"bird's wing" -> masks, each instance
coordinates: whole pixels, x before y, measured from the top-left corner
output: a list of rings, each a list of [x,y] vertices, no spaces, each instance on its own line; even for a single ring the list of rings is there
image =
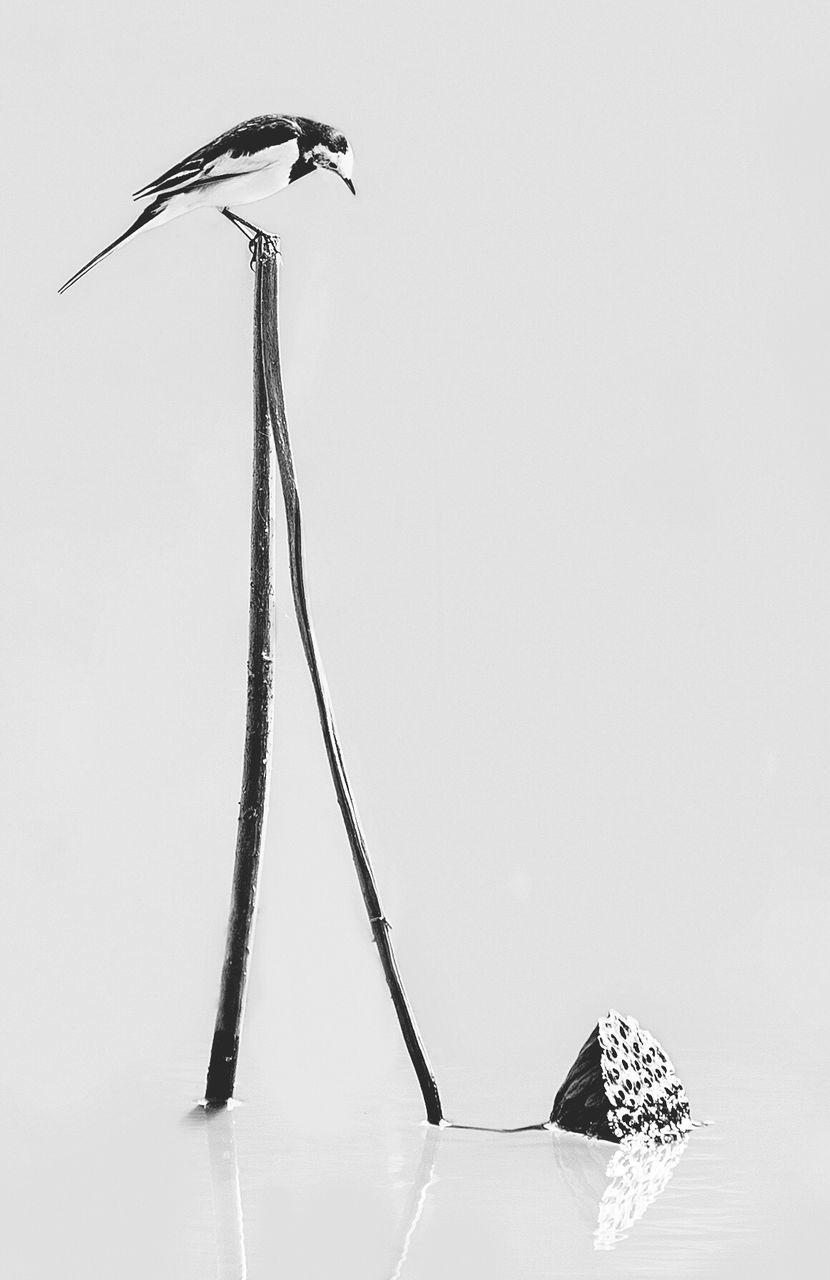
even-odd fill
[[[283,146],[299,137],[301,126],[296,118],[288,116],[259,116],[239,124],[178,163],[134,194],[133,199],[172,194],[222,178],[254,171],[267,166],[275,160]]]

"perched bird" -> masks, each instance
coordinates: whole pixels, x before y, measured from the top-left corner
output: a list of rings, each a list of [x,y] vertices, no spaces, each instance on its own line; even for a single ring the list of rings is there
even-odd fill
[[[133,224],[71,277],[58,291],[62,293],[122,244],[138,234],[198,208],[215,207],[239,227],[253,233],[259,229],[230,212],[228,205],[249,203],[269,197],[315,169],[327,169],[337,174],[354,194],[352,149],[344,135],[327,125],[306,118],[281,115],[255,117],[232,128],[187,157],[134,194],[134,199],[155,197]]]

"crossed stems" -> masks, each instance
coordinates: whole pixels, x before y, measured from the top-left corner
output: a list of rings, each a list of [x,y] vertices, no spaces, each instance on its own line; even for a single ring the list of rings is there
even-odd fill
[[[305,578],[301,513],[286,416],[281,371],[278,329],[279,239],[225,209],[219,211],[248,238],[253,268],[257,274],[255,313],[256,402],[258,415],[270,426],[282,485],[287,525],[289,561],[296,617],[314,690],[330,771],[372,932],[403,1038],[422,1093],[429,1124],[445,1124],[436,1082],[397,969],[389,932],[345,768],[328,691],[317,648],[308,605]],[[221,1005],[211,1062],[216,1054],[227,1081],[211,1095],[209,1069],[208,1099],[226,1102],[233,1092],[233,1074],[222,1065]],[[241,1017],[237,1019],[225,1060],[234,1070]],[[244,989],[244,966],[241,977]]]

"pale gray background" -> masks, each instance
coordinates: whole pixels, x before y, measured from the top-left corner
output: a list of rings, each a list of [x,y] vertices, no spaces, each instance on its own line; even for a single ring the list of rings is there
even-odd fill
[[[249,1277],[512,1277],[588,1274],[817,1274],[826,1191],[826,864],[830,817],[828,422],[830,13],[824,3],[318,4],[85,3],[14,7],[4,29],[2,656],[3,865],[4,1270],[13,1276],[226,1277],[242,1274],[221,1199],[230,1135],[184,1119],[202,1087],[216,998],[235,829],[243,729],[249,500],[251,278],[244,241],[216,215],[201,212],[139,239],[59,300],[56,286],[135,216],[129,192],[225,128],[260,111],[301,112],[339,125],[354,142],[358,200],[323,174],[248,212],[284,236],[283,327],[290,416],[307,524],[312,605],[350,771],[404,974],[453,1119],[497,1125],[541,1119],[582,1040],[609,1004],[636,1015],[667,1045],[699,1115],[718,1123],[694,1137],[665,1192],[612,1254],[592,1250],[606,1152],[552,1154],[552,1139],[445,1134],[424,1154],[419,1102],[371,944],[329,779],[281,568],[275,780],[235,1127]],[[433,1157],[435,1166],[403,1267],[399,1256]]]

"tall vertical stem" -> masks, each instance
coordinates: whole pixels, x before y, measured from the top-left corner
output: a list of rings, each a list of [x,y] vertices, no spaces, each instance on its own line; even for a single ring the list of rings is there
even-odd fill
[[[274,638],[273,609],[274,556],[273,545],[273,520],[275,480],[265,370],[263,366],[263,330],[267,300],[276,289],[277,244],[257,241],[254,326],[254,428],[247,704],[243,772],[230,912],[219,1002],[206,1085],[206,1102],[220,1106],[233,1096],[245,1002],[247,974],[256,911],[259,866],[267,815],[273,721],[272,665]]]
[[[384,915],[357,812],[348,781],[334,720],[331,701],[321,665],[308,606],[303,556],[302,520],[287,423],[281,369],[278,315],[279,260],[276,254],[258,280],[259,324],[256,331],[261,345],[258,359],[263,372],[264,396],[268,418],[272,429],[283,492],[288,532],[291,581],[297,620],[315,694],[329,766],[370,924],[403,1037],[424,1098],[428,1122],[439,1125],[443,1119],[438,1087],[399,975],[389,936],[389,925]],[[272,238],[261,235],[253,242],[256,261],[262,259],[264,242],[272,253],[275,248]]]

